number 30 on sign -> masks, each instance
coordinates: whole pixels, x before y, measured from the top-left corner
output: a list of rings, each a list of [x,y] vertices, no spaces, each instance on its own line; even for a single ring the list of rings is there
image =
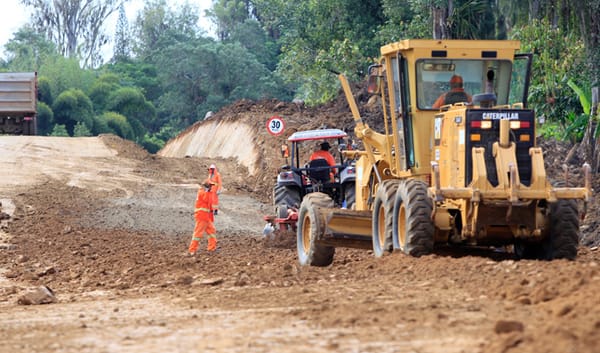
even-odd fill
[[[272,116],[267,122],[267,129],[270,134],[276,136],[282,134],[284,130],[285,126],[285,124],[282,118],[278,116]]]

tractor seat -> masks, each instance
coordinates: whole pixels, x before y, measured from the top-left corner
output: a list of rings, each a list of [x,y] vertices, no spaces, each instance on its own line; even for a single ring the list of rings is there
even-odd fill
[[[316,159],[309,162],[309,166],[308,175],[311,179],[318,182],[325,183],[330,182],[330,172],[329,165],[325,159]]]

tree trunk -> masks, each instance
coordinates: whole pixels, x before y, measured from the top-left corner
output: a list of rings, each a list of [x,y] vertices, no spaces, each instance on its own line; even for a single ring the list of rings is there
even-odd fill
[[[433,39],[448,39],[448,32],[447,23],[448,13],[446,8],[436,6],[432,8],[433,26]]]
[[[599,87],[592,87],[592,105],[589,119],[584,136],[579,148],[581,154],[583,154],[585,162],[590,163],[592,167],[592,172],[597,174],[600,162],[600,149],[599,142],[594,135],[595,135],[596,128],[598,121],[598,117]]]

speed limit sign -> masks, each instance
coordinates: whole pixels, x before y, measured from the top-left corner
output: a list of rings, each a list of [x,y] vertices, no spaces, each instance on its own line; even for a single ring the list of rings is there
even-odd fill
[[[285,124],[282,118],[278,116],[272,116],[267,122],[267,129],[270,134],[276,136],[281,134],[284,132]]]

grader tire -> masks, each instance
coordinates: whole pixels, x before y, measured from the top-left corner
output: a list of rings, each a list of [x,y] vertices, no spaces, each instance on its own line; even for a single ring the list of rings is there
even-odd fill
[[[401,183],[398,187],[394,204],[393,223],[393,240],[394,246],[409,255],[417,257],[431,253],[434,245],[434,227],[431,217],[433,207],[432,202],[427,193],[427,185],[423,182],[413,179],[409,179]]]
[[[548,260],[557,259],[568,259],[573,260],[577,255],[577,248],[579,244],[579,216],[576,200],[567,200],[563,199],[551,204],[549,217],[550,227],[550,235],[542,242],[543,254],[544,259]]]
[[[393,251],[392,241],[393,235],[393,219],[395,196],[400,180],[386,180],[381,183],[376,193],[374,202],[372,220],[372,244],[375,257],[382,257],[384,253]]]
[[[577,254],[577,248],[579,244],[579,219],[576,201],[563,199],[551,204],[548,216],[548,230],[544,239],[540,242],[535,243],[520,241],[515,243],[515,254],[518,259],[537,259],[541,260],[568,259],[572,260],[576,258]]]
[[[335,247],[319,245],[317,242],[318,237],[324,230],[326,226],[324,217],[320,212],[320,208],[330,208],[334,207],[333,201],[328,195],[318,192],[307,194],[300,205],[297,233],[297,250],[299,263],[303,266],[307,265],[324,267],[330,265],[333,261],[335,251]]]

